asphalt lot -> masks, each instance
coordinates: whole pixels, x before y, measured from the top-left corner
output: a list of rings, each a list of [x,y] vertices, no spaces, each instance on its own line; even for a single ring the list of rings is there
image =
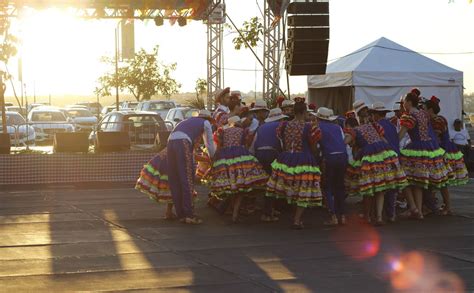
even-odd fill
[[[452,189],[455,216],[446,217],[432,216],[421,222],[408,220],[376,228],[360,224],[355,220],[345,227],[329,228],[322,225],[325,215],[323,210],[312,210],[304,215],[306,230],[299,231],[289,230],[290,213],[283,214],[279,223],[260,223],[257,215],[248,217],[243,224],[231,225],[229,219],[218,215],[205,205],[206,191],[200,186],[200,199],[196,211],[206,222],[200,226],[190,226],[162,220],[164,208],[153,203],[145,196],[130,188],[82,189],[63,186],[52,189],[27,191],[23,190],[0,191],[0,291],[7,292],[31,291],[95,291],[142,290],[146,291],[259,292],[291,291],[296,292],[393,292],[455,292],[463,288],[467,292],[474,291],[474,180],[470,185]],[[353,202],[350,209],[356,210]]]

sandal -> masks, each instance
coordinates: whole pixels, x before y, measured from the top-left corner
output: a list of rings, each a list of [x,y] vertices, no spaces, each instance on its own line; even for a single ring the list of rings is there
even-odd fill
[[[303,230],[304,228],[303,222],[299,222],[301,223],[296,224],[298,223],[294,223],[291,227],[291,229],[296,230]]]
[[[194,225],[198,225],[203,223],[203,221],[195,216],[191,217],[187,217],[180,220],[182,223],[187,224]]]
[[[324,224],[322,225],[327,226],[337,226],[339,224],[339,220],[338,222],[337,218],[332,218],[334,219],[331,219],[322,223]]]
[[[343,215],[340,217],[339,224],[342,225],[346,225],[347,223],[346,217]]]
[[[261,221],[264,222],[275,222],[279,220],[279,218],[275,216],[271,216],[263,215],[261,217]]]
[[[374,226],[381,227],[379,226],[384,226],[385,224],[385,222],[380,218],[376,220],[374,224]]]
[[[453,216],[454,214],[451,209],[442,208],[444,209],[440,210],[440,215],[445,216]]]
[[[177,215],[173,213],[169,214],[166,214],[163,218],[163,220],[170,221],[172,221],[177,219]]]

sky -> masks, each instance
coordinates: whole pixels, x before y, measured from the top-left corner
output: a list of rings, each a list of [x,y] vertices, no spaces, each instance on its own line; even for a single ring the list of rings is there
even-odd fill
[[[474,3],[469,5],[467,0],[430,0],[330,0],[331,39],[328,59],[333,60],[348,54],[381,37],[385,37],[417,52],[448,53],[474,52]],[[78,19],[66,11],[50,9],[43,11],[25,11],[20,18],[14,21],[12,30],[16,32],[22,40],[20,51],[23,61],[23,73],[26,94],[30,96],[35,92],[37,96],[92,95],[97,79],[106,69],[99,61],[101,56],[114,56],[114,32],[118,20],[88,20]],[[135,23],[136,47],[149,50],[156,45],[160,45],[159,58],[165,63],[177,63],[177,70],[173,75],[182,85],[181,92],[193,92],[196,78],[206,78],[206,60],[207,48],[206,27],[202,22],[192,21],[186,27],[172,26],[166,21],[164,26],[158,27],[151,21]],[[231,43],[236,34],[226,30],[224,34],[224,84],[242,92],[261,91],[263,82],[261,67],[248,49],[236,51]],[[474,54],[431,54],[426,56],[453,68],[463,71],[465,92],[474,92]],[[226,0],[228,16],[238,25],[253,16],[261,16],[257,3],[263,8],[263,0]],[[290,77],[290,93],[306,92],[306,76]],[[9,62],[10,73],[17,77],[18,62],[16,57]],[[282,89],[287,90],[286,77],[283,69],[281,84]],[[15,80],[15,87],[19,93],[20,83]],[[6,95],[13,95],[10,84]],[[263,45],[256,52],[262,56]]]

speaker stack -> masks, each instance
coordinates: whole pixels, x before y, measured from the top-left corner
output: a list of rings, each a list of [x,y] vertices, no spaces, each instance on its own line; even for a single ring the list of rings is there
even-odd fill
[[[11,147],[10,135],[7,133],[0,133],[0,154],[10,154],[10,145]],[[1,128],[1,124],[0,126]]]
[[[88,133],[80,132],[75,133],[55,133],[54,137],[53,146],[53,151],[56,153],[65,153],[76,152],[87,153],[89,149]]]
[[[130,138],[128,132],[103,132],[99,131],[97,134],[96,151],[101,152],[115,152],[126,151],[130,150]]]
[[[288,38],[286,52],[286,70],[291,75],[310,75],[325,74],[326,72],[329,44],[329,2],[291,2],[287,8],[288,18],[287,22],[288,26]]]

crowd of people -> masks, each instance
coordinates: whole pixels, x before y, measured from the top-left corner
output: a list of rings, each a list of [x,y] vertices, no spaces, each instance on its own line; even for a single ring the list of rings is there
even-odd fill
[[[398,217],[423,220],[425,211],[443,215],[452,215],[449,187],[468,183],[468,173],[463,159],[462,146],[455,144],[449,133],[447,121],[440,113],[440,100],[434,96],[430,99],[422,98],[419,89],[414,89],[408,93],[390,110],[382,103],[367,105],[361,101],[355,101],[353,110],[337,117],[331,109],[307,104],[304,98],[278,99],[276,108],[268,109],[266,101],[258,100],[247,107],[242,101],[241,95],[226,88],[216,96],[217,107],[213,113],[202,109],[196,117],[188,118],[177,125],[170,135],[167,147],[145,165],[135,187],[157,202],[168,204],[165,219],[178,219],[185,224],[199,224],[203,221],[195,214],[193,201],[196,196],[193,185],[196,177],[210,186],[209,205],[223,214],[230,213],[234,223],[238,223],[243,212],[247,212],[257,205],[261,207],[261,220],[265,222],[278,221],[280,212],[285,206],[294,206],[293,229],[304,228],[302,217],[306,208],[321,207],[328,209],[328,220],[323,224],[333,226],[347,224],[346,197],[359,195],[362,199],[361,220],[377,225],[396,221]],[[396,203],[405,200],[409,208],[403,213],[397,214]],[[442,194],[443,204],[437,205],[436,192]],[[394,112],[393,117],[387,118],[389,112]]]

